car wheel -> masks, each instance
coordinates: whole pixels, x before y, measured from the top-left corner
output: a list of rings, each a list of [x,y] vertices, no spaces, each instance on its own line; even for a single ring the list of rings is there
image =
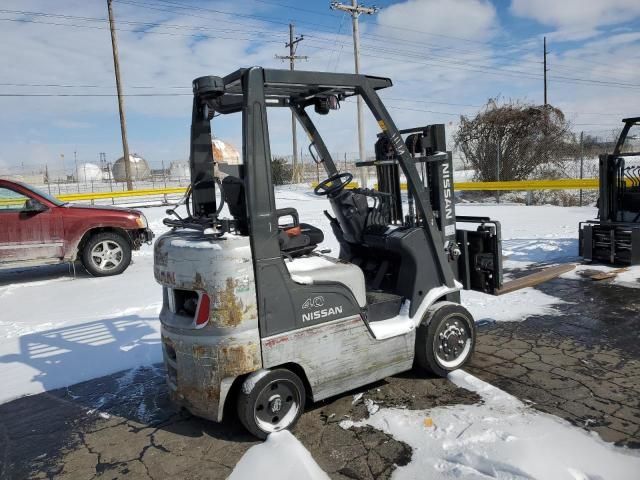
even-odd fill
[[[416,363],[424,369],[436,375],[444,377],[450,372],[461,367],[470,359],[474,349],[476,337],[475,323],[471,314],[461,305],[450,302],[438,302],[428,309],[416,333],[416,348],[415,355]]]
[[[241,422],[249,432],[260,439],[264,439],[271,433],[292,428],[298,420],[304,409],[306,392],[303,383],[297,375],[287,369],[277,369],[260,375],[261,371],[247,378],[241,388],[238,396],[237,407],[238,415]]]
[[[131,261],[131,246],[127,239],[115,232],[104,232],[92,235],[85,244],[81,253],[83,265],[90,274],[94,276],[107,276],[120,274],[128,267]]]

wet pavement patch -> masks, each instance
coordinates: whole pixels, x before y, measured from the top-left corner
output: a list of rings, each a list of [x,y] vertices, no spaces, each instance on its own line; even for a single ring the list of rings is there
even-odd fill
[[[465,369],[480,378],[531,404],[535,408],[561,417],[580,427],[596,432],[605,440],[633,448],[640,448],[640,315],[640,291],[608,283],[563,279],[559,278],[539,286],[539,290],[568,302],[557,305],[558,315],[533,316],[522,322],[507,322],[484,325],[479,328],[476,352],[471,363]]]

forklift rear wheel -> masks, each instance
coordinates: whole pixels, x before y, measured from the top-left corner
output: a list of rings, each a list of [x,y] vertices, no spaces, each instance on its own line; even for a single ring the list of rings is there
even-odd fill
[[[467,309],[458,304],[450,302],[438,302],[428,309],[416,333],[416,362],[422,368],[439,376],[444,377],[450,372],[463,366],[470,358],[475,345],[476,334],[475,323],[472,316]]]
[[[264,439],[271,433],[291,428],[298,420],[304,409],[306,395],[304,385],[300,378],[291,371],[284,369],[276,369],[261,376],[252,386],[250,377],[243,385],[239,394],[237,406],[239,419],[248,431],[259,438]]]

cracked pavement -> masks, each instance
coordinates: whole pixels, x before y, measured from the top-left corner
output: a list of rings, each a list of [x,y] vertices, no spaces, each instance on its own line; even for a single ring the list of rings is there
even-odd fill
[[[160,479],[174,477],[187,479],[226,478],[246,450],[257,443],[230,413],[221,425],[175,411],[168,402],[162,367],[158,365],[127,371],[0,405],[0,480],[29,478],[84,479]],[[568,302],[557,306],[560,314],[532,317],[525,321],[489,324],[479,328],[476,354],[466,370],[542,410],[568,420],[585,429],[597,432],[606,440],[637,449],[640,445],[640,346],[638,342],[640,327],[640,291],[611,284],[558,278],[537,288]],[[396,467],[411,461],[411,447],[372,427],[341,428],[338,423],[343,419],[359,420],[369,415],[363,400],[370,399],[382,406],[404,406],[411,409],[426,409],[447,404],[471,404],[481,401],[476,394],[457,387],[445,379],[425,378],[418,373],[408,372],[308,407],[293,432],[323,469],[334,479],[388,479]],[[354,404],[354,393],[365,394]]]
[[[540,285],[537,289],[568,302],[554,307],[561,313],[556,316],[534,316],[522,322],[506,322],[480,327],[475,355],[465,370],[523,400],[529,401],[534,408],[563,418],[578,426],[598,433],[604,440],[633,448],[640,448],[640,308],[640,290],[603,282],[557,279]]]
[[[101,478],[162,479],[176,476],[186,479],[211,479],[226,478],[241,457],[258,440],[247,434],[232,414],[220,425],[173,410],[168,401],[163,372],[159,366],[142,368],[82,383],[71,387],[20,399],[0,405],[0,479],[30,478],[83,479]],[[475,403],[480,399],[473,393],[458,388],[445,379],[428,379],[409,372],[309,407],[294,429],[294,433],[311,453],[322,469],[336,479],[388,479],[396,466],[409,463],[412,448],[369,426],[344,429],[338,423],[345,419],[359,420],[369,414],[363,400],[369,398],[382,405],[422,409],[453,403]],[[355,403],[353,393],[364,392]]]

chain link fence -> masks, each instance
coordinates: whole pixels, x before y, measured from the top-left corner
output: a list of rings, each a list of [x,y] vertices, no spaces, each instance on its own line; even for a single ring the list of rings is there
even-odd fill
[[[535,166],[525,178],[514,176],[517,161],[510,155],[509,146],[488,145],[482,158],[482,168],[478,169],[466,164],[462,155],[454,150],[454,179],[455,183],[481,181],[535,180],[583,179],[599,178],[599,155],[613,152],[618,132],[612,132],[603,136],[597,136],[585,134],[576,135],[576,142],[533,159]],[[53,195],[99,192],[111,192],[126,191],[126,182],[114,175],[113,164],[106,162],[100,164],[80,163],[72,168],[63,168],[62,164],[33,167],[15,167],[0,169],[0,178],[7,178],[25,182]],[[492,190],[468,191],[458,190],[457,195],[459,202],[502,202],[536,204],[549,204],[565,206],[592,205],[597,201],[598,191],[594,189],[574,190],[496,191]],[[325,169],[309,154],[300,154],[295,162],[292,155],[275,155],[271,156],[274,184],[279,185],[305,184],[309,186],[326,178]],[[133,189],[155,189],[188,186],[190,173],[187,161],[161,162],[148,162],[143,175],[134,174]],[[331,154],[339,171],[353,173],[355,182],[361,185],[365,179],[368,187],[374,187],[376,180],[375,167],[355,167],[360,158],[357,152],[335,152]],[[180,195],[174,194],[149,198],[149,202],[171,203],[179,199]],[[127,203],[127,198],[102,200],[98,203]],[[370,152],[366,160],[372,160],[376,157]],[[631,148],[640,148],[636,140]]]
[[[474,169],[468,164],[462,172],[457,172],[456,181],[479,181],[546,180],[581,179],[599,179],[599,155],[612,153],[615,147],[619,131],[614,131],[603,136],[588,135],[583,132],[577,135],[573,143],[556,144],[553,149],[539,148],[544,153],[527,159],[531,163],[526,166],[528,174],[524,175],[519,174],[521,158],[513,156],[508,147],[502,146],[496,141],[485,149],[485,155],[479,157],[480,169],[477,161]],[[508,191],[463,191],[458,194],[463,201],[488,201],[525,203],[531,205],[547,204],[565,206],[579,206],[594,205],[597,201],[599,193],[597,189],[571,190],[550,190]]]
[[[316,162],[312,156],[308,154],[298,155],[297,160],[294,160],[293,155],[273,155],[272,160],[272,164],[273,180],[276,185],[307,184],[324,180],[327,176],[324,168],[321,164]],[[344,152],[342,153],[331,153],[333,160],[339,172],[350,172],[354,177],[354,181],[358,181],[362,174],[368,174],[368,178],[373,178],[375,171],[375,167],[356,167],[356,163],[360,160],[357,152]],[[367,156],[368,161],[376,158],[373,153]]]
[[[125,179],[119,178],[117,172],[114,174],[113,164],[105,162],[101,165],[90,163],[81,163],[72,169],[65,168],[60,164],[56,165],[28,166],[7,167],[0,169],[0,178],[22,182],[54,196],[81,194],[100,192],[122,192],[127,190],[127,185]],[[181,187],[187,187],[190,182],[188,162],[153,162],[146,163],[145,168],[134,170],[132,177],[133,190],[139,190]],[[181,194],[162,194],[136,199],[134,203],[141,204],[173,203],[181,198]],[[131,203],[131,199],[125,198],[111,198],[102,200],[95,200],[96,204],[124,204]]]
[[[515,180],[523,180],[593,179],[599,177],[599,155],[613,152],[618,131],[606,136],[578,135],[575,143],[533,159],[535,166],[528,175]],[[594,189],[582,190],[541,190],[519,191],[498,191],[492,190],[458,191],[457,196],[460,201],[469,202],[504,202],[537,205],[547,204],[567,206],[593,205],[597,201],[598,191]],[[487,153],[483,160],[483,174],[465,162],[460,152],[453,150],[454,178],[455,183],[468,182],[485,182],[514,180],[513,174],[517,167],[509,163],[509,156],[504,154],[506,147],[498,148],[497,143],[494,149],[488,148]],[[316,163],[310,155],[299,156],[295,168],[292,155],[273,156],[273,172],[275,185],[310,184],[326,179],[323,166]],[[331,153],[339,172],[352,172],[355,181],[361,183],[363,172],[369,180],[367,185],[373,188],[375,181],[375,167],[355,167],[359,157],[356,151],[347,153]],[[371,153],[366,160],[372,160],[376,157]]]

